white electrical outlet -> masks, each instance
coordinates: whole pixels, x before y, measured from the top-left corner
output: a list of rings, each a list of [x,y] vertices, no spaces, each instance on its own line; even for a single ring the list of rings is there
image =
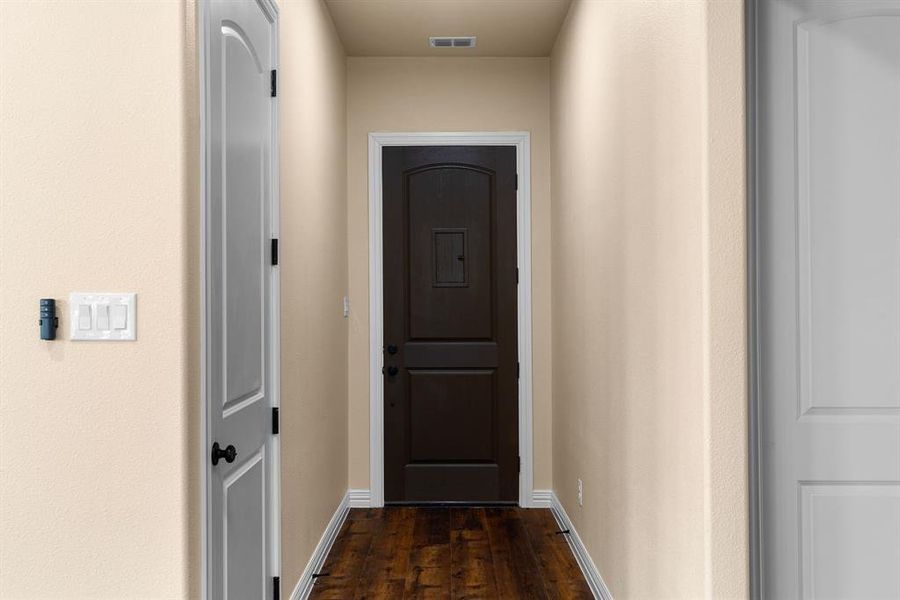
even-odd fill
[[[350,310],[350,304],[349,297],[344,295],[343,300],[343,317],[347,318],[348,316],[349,318]]]
[[[583,481],[579,478],[577,480],[577,499],[579,507],[583,507]]]

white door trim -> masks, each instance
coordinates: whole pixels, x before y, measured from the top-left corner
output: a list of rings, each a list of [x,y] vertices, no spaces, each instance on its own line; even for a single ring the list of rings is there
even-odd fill
[[[209,437],[208,358],[207,354],[209,327],[207,321],[208,274],[207,263],[207,217],[210,168],[207,154],[210,144],[208,126],[209,102],[207,52],[209,41],[209,0],[202,0],[198,3],[196,29],[198,49],[200,154],[200,242],[199,246],[200,300],[199,314],[200,318],[200,444],[199,453],[200,469],[201,598],[209,600],[209,583],[210,567],[209,560],[210,530],[208,505],[210,460],[209,453],[212,442]],[[272,559],[273,577],[281,575],[280,474],[280,436],[272,435],[269,442],[271,460],[268,476],[271,531],[267,532]],[[272,407],[280,406],[280,268],[275,266],[270,276],[270,297],[271,321],[269,334],[271,358],[269,362]],[[273,142],[272,157],[271,237],[280,238],[280,194],[278,97],[271,101]],[[278,69],[279,57],[279,12],[276,0],[256,0],[264,12],[272,18],[275,28],[272,68]]]
[[[521,469],[519,480],[519,505],[526,508],[532,506],[533,476],[532,374],[532,338],[530,132],[414,132],[408,133],[378,132],[368,134],[368,153],[369,277],[370,391],[370,477],[371,507],[382,507],[384,503],[383,379],[381,370],[383,365],[383,265],[382,212],[382,147],[390,146],[480,145],[516,147],[518,180],[517,203],[517,265],[519,269],[518,304],[518,353],[520,365],[518,414],[519,446]]]
[[[758,342],[757,328],[759,323],[757,290],[758,268],[756,257],[758,245],[757,232],[757,138],[756,134],[757,124],[757,0],[748,0],[745,5],[745,37],[746,165],[747,291],[748,443],[749,539],[748,566],[750,599],[757,600],[761,598],[761,544],[760,467]]]

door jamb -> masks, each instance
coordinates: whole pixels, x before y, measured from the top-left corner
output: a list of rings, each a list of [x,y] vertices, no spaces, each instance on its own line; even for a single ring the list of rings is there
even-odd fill
[[[209,330],[207,319],[208,277],[206,260],[207,254],[207,221],[209,168],[208,149],[208,80],[207,49],[209,42],[209,0],[200,0],[197,4],[196,25],[199,110],[200,228],[199,259],[200,332],[199,337],[200,363],[200,436],[200,512],[201,566],[200,589],[202,599],[209,600],[209,537],[210,530],[208,505],[209,493],[209,449],[211,445],[208,423],[208,348],[207,337]],[[280,470],[280,435],[272,435],[268,443],[271,454],[270,468],[268,473],[269,495],[267,508],[270,512],[271,531],[266,532],[272,561],[270,577],[281,576]],[[272,266],[270,277],[270,350],[269,372],[272,407],[280,407],[280,266]],[[278,108],[279,98],[271,99],[272,154],[270,224],[269,237],[280,238],[280,168]],[[272,18],[274,26],[272,57],[272,68],[277,70],[279,65],[279,12],[276,0],[256,0],[262,10]]]
[[[377,132],[368,134],[369,316],[370,364],[369,370],[370,420],[369,452],[370,456],[370,507],[384,506],[383,376],[381,371],[383,364],[383,258],[382,203],[382,148],[386,146],[452,146],[459,145],[512,146],[516,148],[518,181],[517,200],[517,264],[519,271],[519,284],[517,288],[518,323],[518,352],[520,367],[518,410],[519,454],[521,461],[519,480],[519,507],[533,507],[533,411],[532,388],[532,311],[531,256],[530,132]]]
[[[749,545],[749,590],[751,599],[758,600],[762,597],[761,547],[762,539],[760,462],[758,340],[758,266],[756,255],[758,246],[757,223],[758,200],[757,195],[757,86],[757,0],[746,0],[745,5],[744,31],[745,39],[746,165],[747,289],[748,423],[748,439]]]

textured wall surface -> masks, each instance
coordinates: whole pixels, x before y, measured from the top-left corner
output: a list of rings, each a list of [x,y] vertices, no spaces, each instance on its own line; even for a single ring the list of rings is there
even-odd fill
[[[191,2],[28,2],[0,1],[0,589],[3,598],[185,598],[199,595],[198,452],[197,340],[198,122],[194,41],[194,8]],[[132,291],[138,294],[137,342],[97,343],[69,342],[68,294],[72,291]],[[61,321],[56,342],[40,341],[37,323],[38,299],[56,297]]]
[[[347,293],[346,116],[346,72],[344,55],[327,11],[318,1],[290,0],[281,2],[281,56],[279,90],[281,134],[281,187],[282,375],[282,578],[285,598],[294,586],[347,488],[347,323],[342,314],[342,297]]]
[[[637,1],[575,1],[554,50],[551,64],[553,349],[553,485],[615,598],[662,598],[738,597],[746,595],[746,428],[745,361],[742,3],[736,0]],[[577,478],[584,480],[584,507],[576,502]]]
[[[545,58],[348,58],[348,183],[349,283],[353,307],[349,339],[350,488],[369,488],[369,437],[368,198],[367,137],[369,132],[444,131],[531,131],[532,157],[532,248],[534,432],[534,487],[549,488],[551,483],[550,340],[550,200],[549,61]]]
[[[748,595],[749,534],[747,353],[747,237],[746,233],[744,23],[744,5],[740,0],[721,1],[709,0],[705,6],[706,50],[705,56],[706,96],[705,108],[704,289],[704,310],[706,314],[704,356],[705,451],[706,595],[712,598],[740,598]]]

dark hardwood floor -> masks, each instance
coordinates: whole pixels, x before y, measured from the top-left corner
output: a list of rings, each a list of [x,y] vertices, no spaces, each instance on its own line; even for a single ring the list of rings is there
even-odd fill
[[[563,534],[557,534],[558,527],[549,510],[494,507],[388,507],[383,509],[352,509],[315,583],[311,599],[375,599],[396,600],[416,598],[429,599],[548,599],[593,598]]]

